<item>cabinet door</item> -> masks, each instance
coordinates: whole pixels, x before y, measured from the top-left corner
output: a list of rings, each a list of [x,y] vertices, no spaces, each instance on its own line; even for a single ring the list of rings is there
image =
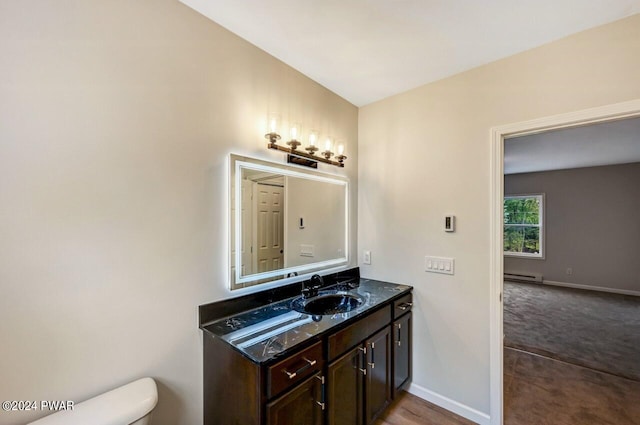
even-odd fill
[[[393,324],[393,346],[394,358],[393,379],[394,397],[400,390],[410,379],[412,366],[411,361],[412,344],[411,329],[412,324],[411,315],[413,313],[408,313],[396,320]]]
[[[364,365],[366,360],[366,354],[363,347],[356,347],[331,364],[328,368],[327,381],[327,407],[328,425],[362,425],[363,407],[363,387],[366,370]]]
[[[267,415],[267,425],[323,425],[325,404],[324,395],[324,378],[319,372],[301,384],[270,403],[266,405]]]
[[[367,350],[367,357],[368,359],[365,392],[365,399],[366,425],[372,424],[375,419],[387,406],[391,400],[391,343],[390,326],[387,326],[371,337],[365,342]]]

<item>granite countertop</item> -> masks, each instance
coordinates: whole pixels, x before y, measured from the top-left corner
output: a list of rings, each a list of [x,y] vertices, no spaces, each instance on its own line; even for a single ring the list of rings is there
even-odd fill
[[[317,316],[313,316],[295,311],[291,307],[291,303],[297,296],[239,313],[228,317],[213,321],[202,326],[203,330],[227,342],[244,355],[257,363],[264,363],[275,358],[301,343],[324,333],[336,326],[361,315],[378,306],[411,290],[411,286],[390,283],[366,279],[361,279],[358,288],[340,292],[358,295],[362,298],[363,304],[348,312]]]

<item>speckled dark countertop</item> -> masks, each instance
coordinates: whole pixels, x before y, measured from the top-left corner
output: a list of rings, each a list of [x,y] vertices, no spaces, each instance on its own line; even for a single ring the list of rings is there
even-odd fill
[[[291,303],[297,296],[262,306],[207,323],[201,326],[204,331],[227,342],[247,357],[257,363],[264,363],[291,349],[295,346],[312,338],[317,337],[335,327],[363,314],[388,301],[411,291],[411,286],[390,283],[366,279],[360,279],[360,287],[347,291],[340,292],[357,294],[364,300],[362,305],[348,312],[319,316],[313,316],[295,311],[291,307]]]

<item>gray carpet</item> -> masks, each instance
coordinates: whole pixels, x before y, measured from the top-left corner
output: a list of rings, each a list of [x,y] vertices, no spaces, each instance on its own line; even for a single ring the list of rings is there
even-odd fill
[[[636,297],[536,284],[528,284],[504,282],[504,345],[593,369],[640,381],[640,297]]]

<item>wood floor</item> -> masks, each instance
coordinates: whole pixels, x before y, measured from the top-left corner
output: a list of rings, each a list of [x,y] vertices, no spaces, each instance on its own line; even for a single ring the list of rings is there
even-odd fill
[[[375,425],[473,425],[474,423],[452,413],[409,393],[403,392],[375,423]]]
[[[504,425],[640,425],[640,382],[534,354],[512,349],[505,349],[504,366]]]
[[[504,380],[504,425],[640,425],[640,382],[623,377],[601,372],[534,354],[512,349],[505,349]],[[470,425],[474,423],[404,391],[377,421],[374,425]]]

